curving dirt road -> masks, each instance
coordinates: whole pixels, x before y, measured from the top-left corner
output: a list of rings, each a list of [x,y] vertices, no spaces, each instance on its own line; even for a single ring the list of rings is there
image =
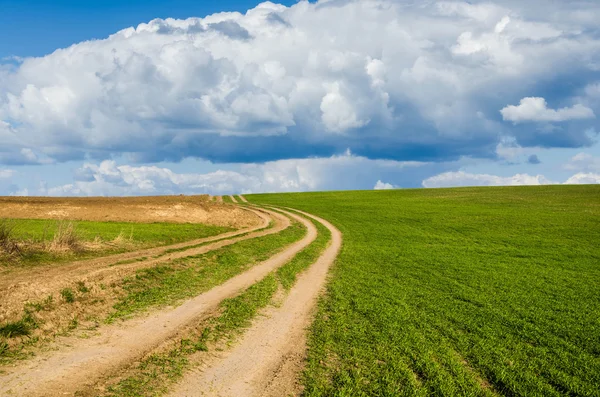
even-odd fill
[[[265,317],[258,319],[251,328],[246,332],[237,346],[212,362],[201,372],[195,371],[189,372],[168,396],[233,396],[237,397],[252,396],[282,396],[297,395],[300,391],[298,376],[303,366],[305,356],[307,328],[310,324],[319,294],[325,285],[328,270],[334,261],[341,247],[342,237],[338,229],[325,220],[309,214],[302,213],[324,224],[332,232],[332,242],[315,264],[302,274],[281,306],[268,310]]]
[[[232,195],[228,196],[230,197],[233,203],[238,203],[238,202],[234,196]]]
[[[269,259],[230,279],[224,283],[192,299],[177,307],[161,311],[144,318],[140,318],[98,329],[97,334],[87,339],[70,338],[65,341],[67,345],[57,351],[47,352],[0,375],[0,395],[37,396],[70,395],[78,391],[90,390],[104,377],[115,373],[140,359],[146,354],[177,335],[180,330],[201,319],[216,308],[222,300],[236,295],[267,275],[272,271],[286,263],[315,239],[317,234],[316,228],[308,220],[288,212],[289,216],[301,222],[308,230],[305,237]]]
[[[265,212],[247,208],[261,218],[261,223],[254,227],[200,239],[177,244],[76,262],[57,266],[44,266],[33,269],[24,269],[3,277],[0,283],[0,318],[9,319],[20,316],[24,302],[30,301],[35,302],[43,299],[50,294],[55,294],[63,288],[70,286],[79,280],[87,283],[97,283],[102,282],[106,284],[134,273],[137,270],[172,260],[201,254],[214,250],[245,240],[277,233],[290,226],[289,219],[274,212]],[[131,263],[126,263],[115,266],[120,261],[131,261]],[[200,244],[207,243],[212,241],[216,242],[198,247],[194,247]],[[271,228],[267,228],[272,220],[275,225]],[[177,252],[165,253],[175,248]]]
[[[243,202],[246,203],[248,203],[247,199],[242,195],[238,195],[239,199]]]

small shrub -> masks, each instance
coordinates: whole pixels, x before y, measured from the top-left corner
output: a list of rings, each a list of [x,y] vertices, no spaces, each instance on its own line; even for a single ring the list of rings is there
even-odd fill
[[[83,281],[79,281],[75,284],[77,284],[77,290],[81,293],[85,293],[89,292],[89,288],[87,287]]]
[[[18,255],[21,251],[19,245],[14,237],[14,232],[15,224],[5,219],[0,219],[0,254],[4,254],[9,256]]]
[[[0,326],[0,336],[8,338],[16,337],[21,336],[26,336],[30,334],[30,326],[25,320],[21,319],[21,320],[14,322],[10,322]]]
[[[0,357],[1,357],[9,352],[9,346],[7,342],[2,340],[0,340]]]
[[[66,289],[61,290],[60,294],[67,303],[73,303],[75,300],[75,295],[73,291],[69,288],[64,288]]]
[[[50,245],[49,249],[52,251],[77,251],[81,250],[80,239],[76,231],[76,225],[72,222],[68,221],[59,221],[54,237]]]

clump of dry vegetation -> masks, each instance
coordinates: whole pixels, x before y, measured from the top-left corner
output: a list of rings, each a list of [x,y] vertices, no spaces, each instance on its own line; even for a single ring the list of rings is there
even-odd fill
[[[49,252],[81,251],[83,248],[79,237],[76,230],[76,225],[71,221],[66,221],[62,220],[58,222],[57,229],[52,240],[46,248]]]
[[[21,250],[19,245],[14,236],[14,232],[15,224],[5,219],[0,219],[0,256],[10,257],[14,257],[20,254]]]

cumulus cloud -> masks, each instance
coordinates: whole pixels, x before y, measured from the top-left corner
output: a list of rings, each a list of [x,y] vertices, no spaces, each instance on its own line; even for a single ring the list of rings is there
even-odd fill
[[[545,98],[535,97],[526,97],[521,100],[518,106],[511,105],[507,106],[500,111],[505,121],[510,121],[517,123],[530,121],[545,122],[560,122],[570,120],[588,119],[595,118],[593,110],[580,104],[576,104],[571,107],[567,107],[555,110],[548,108]]]
[[[10,67],[0,67],[0,116],[21,142],[0,148],[0,162],[32,162],[34,157],[59,161],[127,155],[135,162],[176,161],[192,156],[218,162],[259,162],[292,158],[327,157],[351,148],[353,153],[370,158],[406,161],[449,161],[465,156],[492,157],[500,136],[516,136],[525,145],[563,145],[580,146],[587,143],[582,129],[562,131],[563,141],[557,143],[544,135],[525,137],[497,120],[497,110],[509,102],[504,98],[521,98],[536,90],[536,82],[572,82],[574,91],[591,82],[579,78],[597,71],[600,38],[596,19],[584,16],[598,15],[600,5],[596,2],[485,2],[437,1],[412,4],[390,0],[321,1],[314,3],[303,1],[289,7],[266,2],[244,13],[219,13],[202,18],[158,19],[122,30],[105,39],[83,42],[39,58],[25,58]],[[557,110],[549,109],[533,97],[518,106],[509,107],[505,119],[513,121],[537,120],[558,121],[590,118],[594,110],[583,105]],[[561,96],[574,94],[567,89]]]
[[[530,185],[538,185],[559,184],[560,182],[553,181],[542,175],[517,174],[513,176],[505,177],[487,174],[480,174],[468,173],[461,171],[455,172],[447,172],[423,180],[422,186],[428,188],[454,187],[467,186],[507,186]],[[600,184],[600,174],[596,173],[586,173],[580,172],[568,178],[563,184]]]
[[[528,174],[517,174],[513,176],[507,177],[485,174],[479,174],[467,173],[463,171],[447,172],[425,179],[422,183],[423,187],[429,188],[444,187],[467,186],[494,186],[527,185],[539,185],[552,184],[556,183],[548,179],[542,175],[533,176]]]
[[[568,179],[565,183],[566,184],[600,184],[600,174],[594,173],[577,173]]]
[[[389,190],[397,188],[397,187],[389,183],[382,182],[381,180],[378,180],[373,188],[375,190]]]
[[[413,179],[415,175],[430,175],[444,168],[437,164],[383,160],[372,160],[346,152],[342,155],[323,158],[282,160],[260,164],[247,164],[234,171],[219,170],[207,173],[177,173],[166,167],[121,165],[111,160],[106,160],[99,163],[87,163],[75,172],[73,183],[56,186],[42,185],[37,191],[29,190],[29,193],[37,195],[68,196],[146,195],[159,194],[219,194],[323,190],[327,189],[334,190],[357,188],[371,189],[372,177],[377,176],[405,182]]]
[[[600,172],[600,158],[582,152],[572,157],[567,164],[563,165],[565,169],[573,171],[592,172]]]

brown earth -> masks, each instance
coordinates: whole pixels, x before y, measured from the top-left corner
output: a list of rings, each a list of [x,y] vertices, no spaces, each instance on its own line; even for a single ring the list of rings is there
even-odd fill
[[[307,327],[311,324],[317,299],[325,284],[328,270],[333,263],[341,247],[342,238],[339,230],[323,219],[303,213],[325,225],[333,233],[330,245],[314,264],[300,276],[283,303],[266,311],[263,317],[257,319],[235,347],[204,364],[202,371],[190,371],[168,396],[270,396],[274,397],[300,395],[301,389],[298,381],[305,362]]]
[[[185,257],[198,255],[230,245],[240,241],[277,233],[288,227],[290,223],[289,218],[267,210],[268,215],[263,213],[264,222],[262,226],[266,227],[272,221],[274,226],[235,237],[240,232],[231,232],[226,234],[236,233],[230,238],[226,238],[203,246],[165,254],[159,258],[153,258],[116,265],[114,261],[105,261],[101,264],[96,264],[86,261],[75,263],[67,267],[49,268],[39,274],[24,273],[19,276],[20,282],[9,284],[4,288],[0,288],[0,322],[17,320],[21,316],[25,302],[42,302],[50,294],[55,298],[48,308],[33,314],[36,319],[42,322],[42,327],[34,330],[31,336],[39,337],[40,341],[37,345],[29,347],[27,351],[35,351],[49,342],[58,334],[64,333],[75,318],[79,324],[79,329],[98,327],[98,321],[109,313],[123,291],[121,285],[123,279],[134,275],[137,270]],[[88,291],[78,296],[76,303],[69,303],[57,297],[62,289],[67,288],[77,291],[78,283],[87,287]],[[19,344],[22,340],[12,338],[10,345]],[[209,239],[218,239],[218,235]]]
[[[290,260],[293,256],[311,243],[316,237],[316,228],[308,221],[296,215],[290,215],[306,226],[308,233],[303,239],[289,246],[285,250],[209,291],[187,301],[177,308],[170,308],[151,315],[98,329],[96,334],[87,339],[66,338],[60,341],[57,351],[47,352],[8,370],[6,374],[0,374],[0,395],[34,396],[71,395],[78,391],[91,390],[104,377],[118,372],[174,337],[181,330],[214,310],[222,300],[236,295]]]
[[[257,224],[259,220],[250,213],[244,211],[238,207],[223,205],[221,201],[209,201],[209,195],[199,196],[164,196],[142,197],[105,197],[65,198],[43,197],[0,197],[0,218],[39,219],[59,219],[101,221],[139,222],[146,223],[157,222],[198,223],[239,228],[249,227]]]

